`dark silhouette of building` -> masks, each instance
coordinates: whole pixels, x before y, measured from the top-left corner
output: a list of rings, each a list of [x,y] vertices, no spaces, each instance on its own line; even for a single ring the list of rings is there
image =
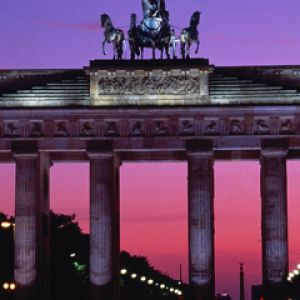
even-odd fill
[[[263,290],[262,285],[254,285],[256,286],[252,286],[252,300],[260,300],[263,296]]]
[[[240,263],[240,300],[245,300],[245,290],[244,275],[244,263]]]

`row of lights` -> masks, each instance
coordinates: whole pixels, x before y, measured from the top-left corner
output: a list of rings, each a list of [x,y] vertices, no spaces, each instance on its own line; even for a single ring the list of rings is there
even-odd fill
[[[291,282],[295,276],[296,276],[300,275],[300,264],[298,264],[297,267],[298,268],[289,273],[288,278],[287,276],[287,280]]]
[[[14,291],[16,287],[15,283],[11,283],[5,282],[2,286],[4,290],[8,291],[9,290]]]
[[[171,287],[169,287],[164,284],[155,283],[153,279],[147,279],[146,276],[141,276],[140,279],[141,282],[145,282],[149,285],[152,285],[159,286],[161,290],[165,289],[170,291],[170,292],[180,296],[181,294],[182,296],[182,291],[179,290],[175,288]],[[120,273],[122,274],[120,275],[125,275],[128,273],[127,269],[121,269]],[[129,276],[133,279],[135,279],[139,276],[135,273],[133,273]]]

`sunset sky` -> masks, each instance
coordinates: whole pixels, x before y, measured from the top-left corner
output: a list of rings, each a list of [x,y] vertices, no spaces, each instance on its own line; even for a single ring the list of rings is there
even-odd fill
[[[1,0],[0,5],[0,69],[45,68],[80,68],[89,64],[89,60],[101,58],[100,46],[103,32],[99,24],[99,15],[104,12],[109,14],[116,26],[126,30],[128,26],[130,13],[136,12],[141,19],[142,14],[140,0],[85,1],[81,0]],[[300,6],[299,0],[253,0],[249,1],[233,0],[220,1],[216,0],[166,0],[167,7],[170,11],[171,24],[179,28],[185,27],[189,22],[190,16],[196,10],[202,10],[200,30],[201,43],[200,56],[209,58],[211,63],[217,65],[300,65],[300,24],[299,20]],[[187,279],[187,164],[175,163],[142,163],[123,164],[121,171],[121,248],[133,254],[146,255],[155,267],[175,277],[179,275],[179,263],[184,265],[184,278]],[[237,299],[239,279],[239,261],[245,262],[247,293],[250,300],[250,285],[261,283],[259,165],[259,161],[216,161],[215,168],[216,263],[217,292],[227,291]],[[51,170],[51,208],[57,212],[76,213],[81,227],[88,232],[89,174],[88,164],[74,164],[55,163]],[[288,163],[289,230],[290,234],[290,265],[292,269],[300,260],[300,241],[298,237],[300,230],[300,208],[299,195],[300,161],[293,161]],[[0,165],[0,210],[13,215],[14,191],[14,167],[10,165]]]

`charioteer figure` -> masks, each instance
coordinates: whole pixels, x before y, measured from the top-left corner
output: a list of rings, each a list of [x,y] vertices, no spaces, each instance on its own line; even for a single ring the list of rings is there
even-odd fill
[[[142,4],[144,19],[145,19],[149,17],[155,17],[159,15],[161,9],[160,4],[161,6],[161,1],[159,0],[142,0]]]

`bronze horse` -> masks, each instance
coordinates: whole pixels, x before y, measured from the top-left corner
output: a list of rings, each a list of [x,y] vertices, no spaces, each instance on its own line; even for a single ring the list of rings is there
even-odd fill
[[[137,18],[136,14],[132,13],[131,16],[130,27],[128,31],[128,38],[130,50],[130,59],[133,60],[134,60],[136,56],[140,57],[140,49],[138,43],[139,45],[137,38],[138,40],[138,29],[136,24],[137,22]]]
[[[193,13],[193,14],[190,21],[190,26],[182,30],[180,38],[181,49],[181,53],[182,59],[186,59],[185,58],[189,59],[190,57],[190,49],[194,41],[195,43],[196,41],[196,48],[195,53],[198,54],[200,45],[199,37],[199,33],[197,28],[200,22],[200,18],[201,14],[199,11],[197,11]]]
[[[114,27],[110,18],[107,14],[102,14],[101,17],[101,25],[104,29],[104,42],[103,40],[102,46],[103,54],[106,55],[105,47],[106,43],[112,43],[113,45],[114,54],[113,59],[121,60],[123,55],[123,46],[125,42],[125,36],[123,30],[114,28]]]

